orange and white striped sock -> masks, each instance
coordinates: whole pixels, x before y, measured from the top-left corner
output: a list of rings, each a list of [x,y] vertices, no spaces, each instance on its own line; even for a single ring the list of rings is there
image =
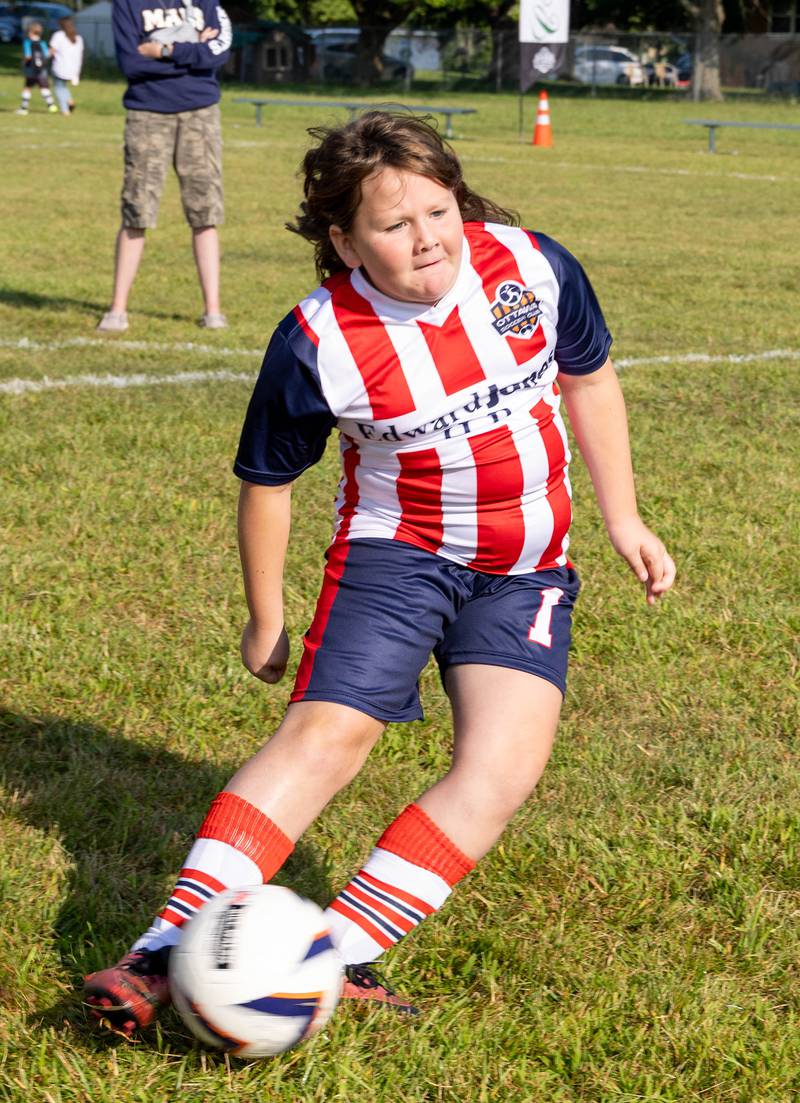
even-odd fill
[[[267,883],[282,866],[295,845],[274,822],[256,807],[233,793],[222,792],[214,800],[193,844],[169,901],[150,926],[132,948],[153,950],[177,944],[183,926],[206,901],[229,887]]]
[[[476,865],[453,843],[418,805],[411,803],[384,832],[364,866],[331,903],[325,913],[330,925],[332,939],[346,964],[360,964],[373,961],[417,926],[427,916],[441,908],[455,884]]]

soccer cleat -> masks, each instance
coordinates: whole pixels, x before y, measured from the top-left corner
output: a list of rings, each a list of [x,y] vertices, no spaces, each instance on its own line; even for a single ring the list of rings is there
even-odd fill
[[[22,116],[28,115],[28,109],[24,107],[20,107],[16,110],[15,114]]]
[[[349,999],[378,1002],[390,1007],[396,1012],[413,1016],[419,1014],[419,1010],[410,1003],[407,998],[398,995],[374,969],[370,964],[352,965],[348,963],[345,967],[345,976],[340,999]]]
[[[170,1003],[167,968],[170,946],[154,951],[142,949],[128,953],[117,963],[109,968],[87,975],[84,981],[84,1001],[93,1016],[101,1021],[106,1020],[114,1028],[129,1036],[135,1031],[146,1028],[155,1018],[159,1010]]]
[[[113,333],[123,332],[127,330],[129,326],[127,312],[118,313],[107,311],[95,329],[100,332]]]

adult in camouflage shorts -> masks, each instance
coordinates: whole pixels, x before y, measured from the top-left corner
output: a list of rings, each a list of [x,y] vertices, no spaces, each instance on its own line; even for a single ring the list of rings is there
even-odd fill
[[[193,252],[204,303],[200,325],[220,329],[228,323],[220,310],[218,225],[223,221],[219,71],[228,57],[233,33],[226,12],[212,0],[173,0],[175,7],[154,7],[151,0],[114,0],[112,19],[118,62],[129,83],[122,102],[128,110],[125,127],[124,178],[121,199],[121,226],[117,236],[113,301],[97,328],[103,332],[122,332],[128,328],[127,302],[143,252],[146,229],[155,228],[162,191],[169,167],[173,163],[179,182],[184,213],[192,232]]]
[[[178,177],[184,214],[190,227],[195,230],[219,226],[224,220],[221,153],[222,149],[219,105],[215,104],[204,108],[173,114],[139,111],[128,112],[125,126],[124,178],[121,199],[122,226],[134,229],[155,228],[162,191],[168,169],[173,164]]]

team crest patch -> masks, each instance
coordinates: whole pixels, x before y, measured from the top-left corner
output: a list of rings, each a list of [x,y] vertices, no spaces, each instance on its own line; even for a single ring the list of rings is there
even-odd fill
[[[501,335],[525,339],[530,338],[537,328],[542,311],[533,291],[514,281],[505,281],[497,287],[495,300],[491,305],[491,311],[494,318],[492,325]]]

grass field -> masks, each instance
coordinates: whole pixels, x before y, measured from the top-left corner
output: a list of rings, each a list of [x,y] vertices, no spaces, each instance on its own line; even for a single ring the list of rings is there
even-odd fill
[[[0,845],[0,1100],[75,1103],[188,1101],[507,1101],[515,1103],[788,1103],[800,1093],[800,817],[797,672],[798,299],[797,203],[800,145],[796,134],[755,130],[719,133],[717,156],[705,154],[705,132],[681,121],[708,112],[679,104],[553,99],[554,149],[519,143],[514,96],[446,96],[480,110],[456,127],[469,181],[570,247],[587,266],[610,323],[630,414],[642,512],[670,546],[680,570],[674,594],[652,611],[607,545],[582,464],[576,461],[573,555],[584,581],[565,714],[553,760],[535,797],[442,913],[392,955],[387,972],[426,1012],[413,1024],[344,1008],[314,1043],[276,1060],[241,1064],[200,1052],[172,1013],[137,1045],[94,1034],[85,1023],[77,988],[81,975],[116,958],[160,906],[210,797],[280,719],[291,680],[269,689],[239,668],[238,639],[244,613],[235,546],[235,480],[229,471],[250,386],[272,326],[314,280],[306,245],[281,228],[295,210],[305,127],[332,117],[313,107],[275,111],[262,129],[223,93],[228,221],[222,236],[226,333],[197,330],[200,301],[173,179],[145,255],[125,339],[96,339],[93,328],[109,298],[121,165],[121,84],[85,81],[75,117],[17,116],[18,75],[0,72],[0,429],[2,499],[0,648],[2,801]],[[431,669],[422,678],[427,720],[389,730],[362,774],[307,834],[279,879],[323,903],[362,860],[383,824],[445,768],[450,738],[446,701]],[[298,486],[286,595],[295,656],[314,603],[328,531],[337,457],[334,450]],[[792,121],[796,108],[752,103],[714,107],[722,117]],[[157,378],[216,370],[229,377],[167,384]],[[140,373],[153,385],[110,387]]]

